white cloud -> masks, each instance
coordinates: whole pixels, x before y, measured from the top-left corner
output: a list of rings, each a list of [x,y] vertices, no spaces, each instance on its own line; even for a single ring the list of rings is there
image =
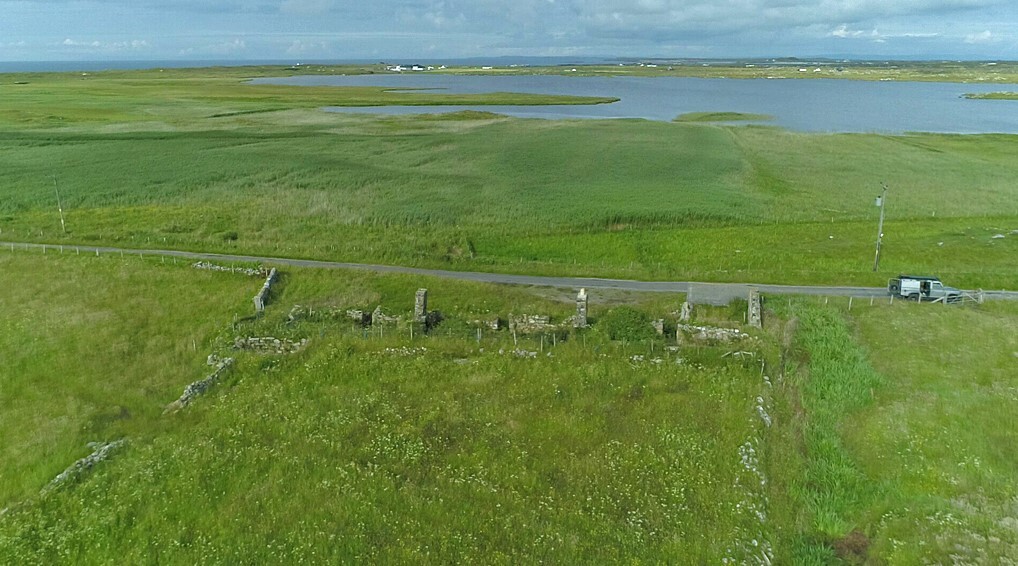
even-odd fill
[[[320,55],[327,54],[329,50],[328,44],[322,41],[293,40],[285,50],[286,54],[295,56],[300,55]]]
[[[81,50],[104,51],[111,51],[111,52],[132,50],[137,51],[145,50],[151,47],[147,40],[129,40],[107,41],[91,40],[93,41],[81,41],[70,38],[66,38],[60,44],[61,46]]]
[[[868,32],[860,30],[849,30],[847,24],[843,24],[829,33],[828,36],[839,38],[857,38],[862,36]]]
[[[1009,47],[1018,22],[1013,0],[0,0],[0,46],[14,53],[13,38],[26,39],[40,58],[108,51],[142,50],[152,57],[196,56],[268,58],[290,56],[359,58],[377,53],[387,58],[429,51],[436,57],[557,54],[643,56],[769,56],[841,53],[860,55],[881,53],[914,57],[929,53],[939,56],[954,53],[1015,57],[1017,47]],[[145,42],[124,39],[125,33],[149,39]]]
[[[970,34],[965,37],[964,42],[967,44],[981,44],[994,43],[1000,40],[1000,39],[988,30],[978,33]]]
[[[198,46],[193,46],[182,49],[177,54],[183,56],[207,55],[230,56],[245,51],[247,48],[246,40],[238,39],[229,40]]]

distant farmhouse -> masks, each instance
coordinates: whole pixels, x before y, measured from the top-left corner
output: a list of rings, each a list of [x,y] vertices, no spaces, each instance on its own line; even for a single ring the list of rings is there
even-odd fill
[[[387,71],[400,73],[405,71],[418,72],[434,70],[434,66],[427,66],[427,67],[417,64],[406,66],[398,64],[393,65],[387,65],[386,68]]]

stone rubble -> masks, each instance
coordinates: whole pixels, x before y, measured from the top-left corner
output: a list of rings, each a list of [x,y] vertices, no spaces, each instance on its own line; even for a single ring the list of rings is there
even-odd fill
[[[679,324],[677,328],[678,338],[681,341],[683,333],[690,335],[693,339],[703,341],[710,341],[727,342],[749,338],[749,335],[738,329]]]
[[[220,272],[239,273],[245,275],[255,277],[264,277],[268,275],[269,271],[263,267],[253,268],[249,268],[229,267],[220,265],[205,261],[199,261],[191,266],[195,269]]]
[[[492,316],[480,319],[477,319],[470,321],[471,326],[488,329],[494,331],[500,330],[501,326],[501,322],[498,316]]]
[[[515,332],[523,334],[553,330],[555,327],[550,322],[550,317],[543,315],[517,315],[509,314],[509,328],[511,332]]]
[[[208,359],[208,364],[214,366],[214,371],[206,378],[188,385],[181,396],[167,407],[164,413],[175,412],[182,409],[191,403],[194,399],[208,391],[219,379],[226,370],[231,367],[234,362],[234,358],[220,358],[214,355],[210,355]]]
[[[651,320],[651,325],[659,336],[663,336],[665,332],[665,319],[657,319],[652,321]]]
[[[388,324],[390,325],[397,324],[401,321],[400,317],[388,315],[383,312],[381,307],[379,304],[373,311],[370,316],[371,318],[372,324]]]
[[[351,320],[360,325],[366,327],[372,325],[372,314],[358,309],[350,309],[346,311],[346,317]]]
[[[85,473],[91,470],[97,464],[108,459],[113,451],[126,444],[126,439],[121,439],[116,441],[105,443],[89,443],[89,447],[94,450],[91,454],[77,461],[58,475],[48,484],[43,488],[42,492],[46,493],[70,481],[78,478]]]
[[[264,353],[293,354],[298,352],[304,348],[308,342],[307,338],[295,341],[270,337],[235,337],[233,348],[237,350],[244,350]]]
[[[383,351],[381,353],[391,356],[398,357],[416,357],[425,355],[428,350],[426,347],[408,347],[404,346],[399,348],[387,348]]]
[[[401,317],[386,314],[379,305],[372,312],[367,312],[360,309],[346,309],[335,307],[314,307],[298,305],[294,305],[287,316],[287,323],[291,324],[303,320],[320,320],[351,319],[364,326],[384,324],[389,325],[397,324],[402,321]]]

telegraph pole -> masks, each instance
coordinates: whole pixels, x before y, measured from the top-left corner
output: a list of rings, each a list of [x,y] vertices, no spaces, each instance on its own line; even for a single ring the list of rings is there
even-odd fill
[[[876,198],[876,205],[880,207],[880,212],[878,230],[878,236],[876,242],[876,247],[875,258],[873,267],[873,271],[876,272],[879,266],[881,248],[883,233],[883,227],[885,212],[886,195],[888,190],[886,183],[881,183],[883,190],[881,195]]]
[[[58,209],[60,217],[61,227],[64,234],[67,233],[65,225],[64,216],[56,178],[55,175],[51,178],[53,179],[54,187],[58,205]]]

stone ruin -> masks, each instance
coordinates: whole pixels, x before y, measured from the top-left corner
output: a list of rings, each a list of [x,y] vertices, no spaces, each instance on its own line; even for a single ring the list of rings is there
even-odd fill
[[[420,323],[424,323],[427,321],[427,317],[428,309],[427,311],[428,289],[422,288],[416,291],[414,311],[414,321]]]
[[[416,292],[413,321],[418,324],[423,326],[425,331],[427,331],[435,327],[443,321],[444,317],[440,311],[428,311],[428,289],[421,288]]]
[[[294,305],[287,316],[287,323],[291,324],[303,320],[351,319],[364,326],[383,324],[390,325],[399,323],[403,318],[386,314],[380,305],[370,312],[359,309],[344,309],[336,307],[307,307],[300,305]]]
[[[748,306],[748,324],[753,327],[758,328],[762,328],[762,313],[761,296],[759,290],[755,289],[751,289],[749,293]]]
[[[234,358],[220,358],[215,355],[210,355],[207,363],[215,368],[213,372],[206,378],[188,385],[181,396],[167,407],[164,413],[179,411],[191,403],[194,399],[208,391],[219,379],[226,370],[231,367],[234,362]]]
[[[659,336],[664,336],[665,332],[665,319],[657,319],[650,322],[655,331]]]
[[[683,323],[687,323],[692,320],[693,312],[693,305],[689,301],[683,302],[679,315],[679,321]]]
[[[302,320],[323,318],[328,319],[341,318],[344,314],[341,309],[328,307],[305,307],[301,305],[294,305],[291,309],[287,316],[287,323],[293,323]]]
[[[684,335],[688,335],[693,339],[699,341],[728,342],[745,339],[751,337],[737,328],[724,328],[716,327],[679,324],[677,327],[676,337],[678,342],[682,342]]]
[[[581,288],[576,299],[576,314],[573,319],[573,324],[574,328],[588,328],[588,297],[585,289]]]
[[[114,451],[126,444],[126,439],[121,439],[116,441],[105,443],[101,443],[97,442],[89,443],[88,447],[94,449],[91,454],[77,461],[58,475],[43,488],[42,492],[46,493],[72,480],[79,478],[85,473],[91,470],[94,466],[103,461],[107,460]]]
[[[522,334],[536,333],[554,330],[556,327],[550,323],[550,316],[542,315],[516,315],[510,314],[508,319],[509,323],[509,331]]]
[[[346,317],[352,320],[357,324],[364,327],[371,326],[372,322],[372,314],[358,309],[350,309],[346,311]]]
[[[262,288],[259,292],[253,299],[254,306],[256,313],[260,313],[264,312],[266,303],[272,286],[277,278],[277,270],[273,267],[268,275]]]
[[[298,352],[304,348],[308,342],[307,338],[295,341],[270,337],[235,337],[233,349],[251,351],[262,353],[293,354]]]
[[[381,307],[379,304],[370,315],[372,324],[382,324],[391,325],[398,324],[401,319],[397,316],[388,315],[383,312]]]
[[[247,268],[229,267],[216,264],[206,261],[198,261],[191,266],[195,269],[220,272],[238,273],[249,276],[256,277],[264,277],[268,275],[269,271],[263,267],[253,268]]]
[[[501,320],[496,314],[488,317],[480,319],[475,319],[470,321],[470,325],[475,327],[497,331],[502,328]]]

